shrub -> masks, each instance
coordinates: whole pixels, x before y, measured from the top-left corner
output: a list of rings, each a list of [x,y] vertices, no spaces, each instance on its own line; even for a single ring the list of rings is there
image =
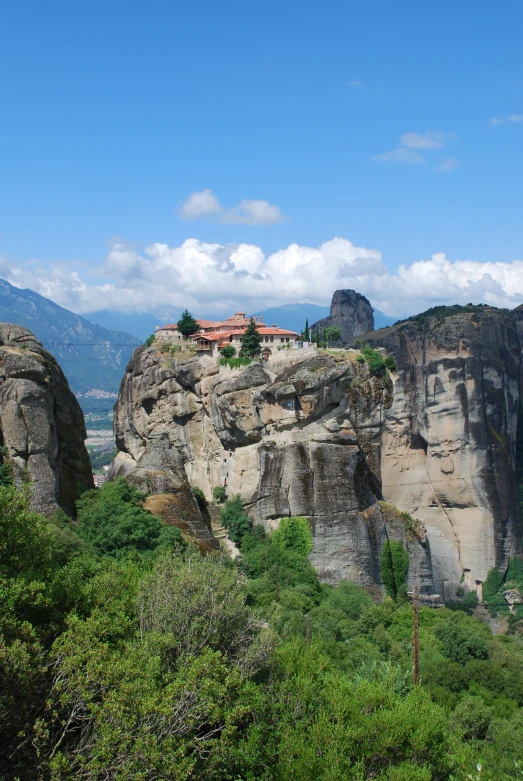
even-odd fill
[[[395,372],[397,368],[396,362],[393,356],[389,355],[385,357],[385,364],[387,368],[391,371]]]
[[[230,538],[236,543],[240,543],[244,535],[251,530],[251,520],[248,515],[244,512],[242,499],[240,495],[236,495],[225,502],[220,514],[220,523],[228,530]]]
[[[171,546],[183,544],[180,530],[173,526],[168,526],[159,518],[144,508],[142,504],[144,498],[136,488],[120,477],[113,482],[105,483],[101,489],[86,491],[77,502],[78,516],[78,533],[86,542],[90,543],[96,552],[102,555],[117,556],[122,552],[128,550],[147,552],[162,546]]]
[[[213,498],[216,503],[222,503],[226,500],[227,496],[225,487],[219,486],[213,487]]]
[[[386,370],[386,363],[384,358],[380,352],[367,345],[361,348],[361,353],[365,359],[368,365],[370,374],[376,376],[383,376]]]
[[[229,344],[231,345],[226,345],[220,349],[220,355],[225,358],[228,359],[233,358],[236,354],[236,349],[233,345]]]
[[[153,334],[146,339],[145,343],[147,347],[149,347],[154,343],[155,339],[155,335]]]
[[[387,593],[395,600],[406,592],[406,577],[408,572],[409,562],[409,556],[402,543],[398,541],[387,541],[383,546],[381,558],[381,577]]]
[[[312,535],[307,517],[285,517],[281,519],[278,529],[273,532],[272,538],[275,543],[287,548],[294,550],[304,556],[308,556],[312,549],[313,543]]]
[[[246,357],[233,357],[229,358],[221,357],[219,363],[220,366],[227,366],[230,368],[238,368],[249,365],[251,363],[251,359]]]
[[[483,636],[474,630],[470,630],[453,622],[448,621],[436,624],[434,628],[434,635],[440,640],[441,646],[441,651],[445,657],[459,664],[464,665],[472,659],[488,659],[488,650]]]

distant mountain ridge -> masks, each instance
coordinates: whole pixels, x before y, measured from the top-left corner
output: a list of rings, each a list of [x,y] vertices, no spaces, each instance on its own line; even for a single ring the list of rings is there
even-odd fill
[[[113,393],[118,391],[125,368],[134,349],[143,341],[125,331],[107,329],[65,309],[35,292],[28,289],[17,288],[0,278],[0,320],[29,328],[44,346],[59,362],[67,378],[72,391],[77,394],[84,394],[90,391],[97,390]]]
[[[143,341],[154,332],[156,326],[174,322],[179,319],[181,312],[174,311],[166,317],[150,313],[128,314],[107,310],[102,310],[89,313],[88,318],[102,327],[127,331]],[[264,322],[271,324],[275,323],[283,328],[295,331],[300,333],[305,326],[305,322],[308,317],[309,325],[330,315],[330,307],[306,303],[295,303],[253,312],[254,315],[263,317]],[[396,319],[387,316],[379,310],[374,309],[374,316],[375,330],[395,324]],[[212,319],[223,319],[223,315],[211,311],[197,316],[202,316]]]

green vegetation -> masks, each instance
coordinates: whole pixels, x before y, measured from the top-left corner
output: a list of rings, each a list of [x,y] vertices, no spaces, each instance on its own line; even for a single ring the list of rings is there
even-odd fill
[[[186,308],[177,323],[178,328],[180,332],[186,339],[190,336],[195,333],[199,330],[199,326],[197,322],[190,312]]]
[[[155,334],[151,334],[145,341],[145,345],[148,347],[152,346],[155,340]]]
[[[329,347],[331,344],[333,342],[341,339],[342,334],[340,328],[335,326],[328,326],[324,331],[324,342],[326,342],[325,347]]]
[[[382,354],[379,350],[371,348],[368,344],[361,348],[361,353],[368,365],[370,374],[372,375],[381,377],[385,375],[387,368],[384,356]]]
[[[229,531],[229,536],[235,543],[239,543],[243,537],[251,528],[251,521],[248,515],[244,513],[242,501],[240,495],[236,495],[226,501],[220,513],[220,524]]]
[[[308,342],[309,340],[310,342],[310,335],[309,322],[307,317],[306,319],[305,328],[303,332],[303,340]]]
[[[0,757],[0,778],[24,781],[126,781],[130,779],[186,781],[433,781],[476,779],[495,781],[523,778],[520,760],[523,737],[523,646],[518,638],[492,635],[488,625],[459,610],[419,608],[421,686],[412,686],[412,608],[407,598],[377,604],[366,590],[345,580],[337,586],[322,585],[308,559],[313,539],[306,518],[283,518],[278,529],[267,535],[262,527],[237,528],[242,557],[234,563],[224,555],[202,555],[192,547],[143,548],[128,539],[107,554],[77,536],[87,528],[89,539],[100,540],[102,526],[117,526],[125,508],[144,511],[137,490],[119,481],[80,498],[78,526],[58,512],[51,522],[29,510],[27,496],[11,486],[0,487],[0,705],[3,745]],[[244,513],[234,497],[227,505],[230,528]],[[101,513],[100,504],[111,505],[111,512]],[[60,538],[55,529],[67,530],[69,537]]]
[[[100,555],[118,556],[129,551],[150,552],[160,547],[181,544],[181,533],[176,527],[168,526],[142,506],[145,497],[133,486],[120,477],[114,481],[103,484],[101,488],[84,492],[77,502],[78,518],[78,535],[93,547],[94,551]]]
[[[12,467],[9,461],[8,456],[8,450],[6,446],[2,445],[0,448],[0,487],[8,486],[13,484],[12,475]]]
[[[248,326],[242,339],[242,341],[239,356],[241,358],[246,358],[253,359],[259,355],[261,350],[261,337],[258,331],[256,323],[252,317]]]
[[[228,359],[233,358],[236,354],[236,348],[231,344],[227,345],[226,345],[220,349],[220,355],[225,358]]]
[[[216,503],[222,503],[226,500],[227,496],[225,487],[221,486],[215,486],[213,489],[213,498]]]
[[[387,593],[392,599],[405,598],[407,589],[406,584],[406,577],[408,572],[409,562],[409,557],[407,552],[401,542],[392,540],[385,543],[382,549],[380,569],[381,577]]]
[[[457,314],[468,313],[474,314],[482,310],[490,308],[489,305],[483,304],[469,304],[465,305],[440,305],[430,308],[424,312],[414,316],[410,317],[406,320],[398,321],[398,323],[413,322],[423,327],[430,319],[435,319],[438,325],[444,324],[446,318]]]
[[[250,358],[239,356],[241,357],[230,357],[232,358],[221,357],[219,362],[220,366],[227,366],[230,368],[240,368],[248,365],[252,362]]]

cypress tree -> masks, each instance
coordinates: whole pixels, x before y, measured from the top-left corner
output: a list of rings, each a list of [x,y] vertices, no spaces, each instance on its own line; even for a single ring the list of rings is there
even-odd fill
[[[198,324],[190,312],[186,309],[182,314],[180,319],[177,323],[178,328],[181,334],[186,338],[195,333],[200,329]]]
[[[304,336],[304,341],[310,341],[310,334],[309,327],[308,318],[306,318],[305,330],[304,331],[303,338]]]
[[[241,347],[239,354],[240,357],[254,358],[255,356],[259,355],[262,338],[259,333],[254,319],[252,317],[243,337]]]

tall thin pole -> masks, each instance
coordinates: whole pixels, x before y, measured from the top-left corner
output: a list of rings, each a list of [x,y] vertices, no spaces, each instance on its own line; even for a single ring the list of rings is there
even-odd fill
[[[306,618],[306,645],[309,646],[310,644],[310,615],[311,614],[307,613]]]
[[[276,594],[276,600],[278,603],[279,599],[279,580],[278,565],[276,562],[275,569],[275,574]]]
[[[414,590],[413,598],[414,620],[414,685],[417,686],[419,682],[419,648],[418,625],[418,587],[416,586]]]

